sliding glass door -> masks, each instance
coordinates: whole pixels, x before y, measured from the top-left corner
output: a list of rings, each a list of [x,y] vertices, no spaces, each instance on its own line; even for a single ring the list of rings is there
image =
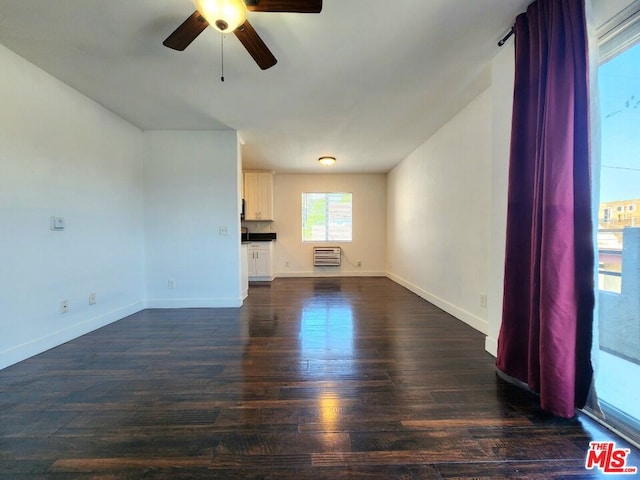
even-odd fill
[[[640,443],[640,121],[640,1],[622,15],[605,31],[600,44],[602,61],[598,74],[601,140],[600,171],[599,182],[599,200],[597,242],[598,273],[597,278],[597,329],[594,336],[598,343],[596,351],[596,392],[600,403],[591,407],[607,424]]]

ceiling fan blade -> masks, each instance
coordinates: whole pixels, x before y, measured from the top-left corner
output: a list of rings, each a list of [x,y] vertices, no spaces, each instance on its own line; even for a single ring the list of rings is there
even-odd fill
[[[267,12],[281,12],[304,13],[320,13],[322,9],[322,0],[245,0],[245,2],[249,11]]]
[[[198,11],[195,11],[192,15],[183,22],[163,43],[166,47],[176,50],[182,51],[208,26],[208,22],[200,15]]]
[[[277,63],[277,60],[247,19],[244,24],[236,29],[234,33],[256,62],[261,69],[265,70],[273,66]]]

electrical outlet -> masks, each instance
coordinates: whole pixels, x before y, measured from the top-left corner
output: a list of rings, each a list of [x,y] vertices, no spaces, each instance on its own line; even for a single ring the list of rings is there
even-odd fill
[[[359,260],[357,262],[357,267],[361,267],[362,266],[362,262],[363,261]]]
[[[65,300],[62,300],[60,304],[60,313],[64,314],[69,312],[69,302],[66,298]]]
[[[487,294],[485,293],[481,293],[480,296],[480,306],[483,307],[487,307]]]
[[[96,304],[97,300],[97,297],[95,292],[93,292],[89,294],[88,301],[89,305],[93,305]]]
[[[169,279],[168,282],[168,288],[171,289],[175,289],[176,283],[174,279]]]
[[[229,235],[229,231],[227,226],[220,226],[219,229],[219,235],[224,236]]]

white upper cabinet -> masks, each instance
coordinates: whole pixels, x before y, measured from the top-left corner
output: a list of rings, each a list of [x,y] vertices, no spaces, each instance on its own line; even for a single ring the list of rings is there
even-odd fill
[[[273,173],[269,172],[244,172],[244,179],[245,221],[274,221],[273,204]]]

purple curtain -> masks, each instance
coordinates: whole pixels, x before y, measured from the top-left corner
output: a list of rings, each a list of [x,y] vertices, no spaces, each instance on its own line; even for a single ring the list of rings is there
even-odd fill
[[[593,275],[594,255],[590,200],[589,118],[587,35],[583,0],[538,0],[516,19],[516,67],[510,160],[503,316],[498,342],[497,368],[507,375],[523,382],[540,395],[542,409],[558,416],[573,418],[576,409],[584,406],[592,378],[590,355],[594,304]]]

